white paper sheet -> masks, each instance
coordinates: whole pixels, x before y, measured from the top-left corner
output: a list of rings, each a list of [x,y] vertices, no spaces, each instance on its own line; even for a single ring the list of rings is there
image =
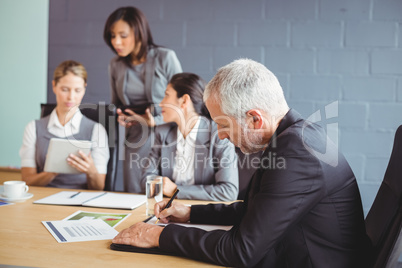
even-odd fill
[[[114,228],[124,220],[132,214],[130,213],[109,213],[93,212],[83,211],[79,210],[66,218],[62,220],[64,221],[71,220],[89,220],[100,219],[104,221],[109,225]]]
[[[138,207],[142,205],[146,202],[146,195],[130,194],[119,193],[103,192],[82,192],[66,191],[62,191],[57,193],[41,199],[34,201],[35,204],[42,204],[65,205],[78,205],[94,207],[110,208],[121,209],[133,209]]]
[[[113,239],[118,233],[116,230],[103,221],[99,219],[93,219],[95,220],[81,221],[42,221],[43,224],[53,236],[59,243],[74,242],[85,241],[100,240],[104,240]]]
[[[84,192],[66,191],[62,191],[55,194],[46,197],[36,201],[34,201],[34,203],[39,204],[44,204],[65,205],[82,205],[82,203],[91,199],[99,196],[105,194],[104,192]]]
[[[146,195],[123,194],[117,193],[111,193],[109,192],[96,198],[90,200],[83,203],[83,206],[99,207],[106,208],[134,209],[142,205],[146,202]]]

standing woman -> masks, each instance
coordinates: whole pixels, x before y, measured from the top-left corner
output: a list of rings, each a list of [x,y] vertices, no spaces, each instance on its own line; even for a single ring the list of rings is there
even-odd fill
[[[107,44],[117,56],[111,60],[109,68],[112,96],[112,103],[117,106],[118,120],[119,124],[126,127],[126,136],[124,144],[125,158],[123,163],[124,191],[138,193],[142,191],[140,183],[141,175],[141,160],[148,156],[151,145],[150,135],[155,125],[163,124],[160,107],[156,107],[163,98],[167,83],[173,75],[183,71],[174,51],[155,45],[153,40],[149,25],[145,16],[140,10],[134,7],[122,7],[114,11],[107,20],[104,29],[104,39]]]

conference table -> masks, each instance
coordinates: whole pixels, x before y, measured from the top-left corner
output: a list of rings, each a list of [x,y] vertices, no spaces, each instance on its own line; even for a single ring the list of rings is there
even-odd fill
[[[132,213],[129,217],[114,228],[119,232],[135,223],[146,219],[145,204],[133,210],[124,210],[88,207],[33,204],[33,201],[40,199],[66,189],[39,187],[30,187],[28,191],[35,196],[22,202],[17,202],[12,205],[0,206],[0,267],[10,265],[36,267],[152,267],[217,267],[213,265],[181,257],[115,251],[110,249],[111,240],[103,240],[82,242],[58,243],[43,225],[41,221],[55,221],[64,219],[79,210],[83,211],[117,213]],[[212,203],[208,201],[178,200],[186,204],[195,204]]]

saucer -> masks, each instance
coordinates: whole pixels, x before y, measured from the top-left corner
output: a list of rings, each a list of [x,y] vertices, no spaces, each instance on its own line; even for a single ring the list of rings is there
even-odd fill
[[[22,196],[17,198],[13,198],[5,197],[2,192],[0,195],[0,199],[5,201],[14,202],[23,201],[33,197],[33,194],[31,193],[26,193]]]

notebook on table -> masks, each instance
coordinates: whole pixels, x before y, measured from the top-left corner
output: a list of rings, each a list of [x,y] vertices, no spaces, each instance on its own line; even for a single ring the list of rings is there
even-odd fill
[[[113,243],[110,245],[110,249],[120,251],[132,252],[136,253],[153,254],[161,255],[178,256],[177,254],[161,250],[161,249],[157,247],[153,248],[142,248],[129,245],[117,244]]]
[[[105,192],[88,192],[66,191],[62,191],[57,193],[41,199],[37,200],[32,203],[37,204],[62,205],[75,205],[80,206],[99,207],[103,208],[124,209],[131,209],[131,210],[140,206],[146,202],[146,195],[130,194],[117,193]]]

